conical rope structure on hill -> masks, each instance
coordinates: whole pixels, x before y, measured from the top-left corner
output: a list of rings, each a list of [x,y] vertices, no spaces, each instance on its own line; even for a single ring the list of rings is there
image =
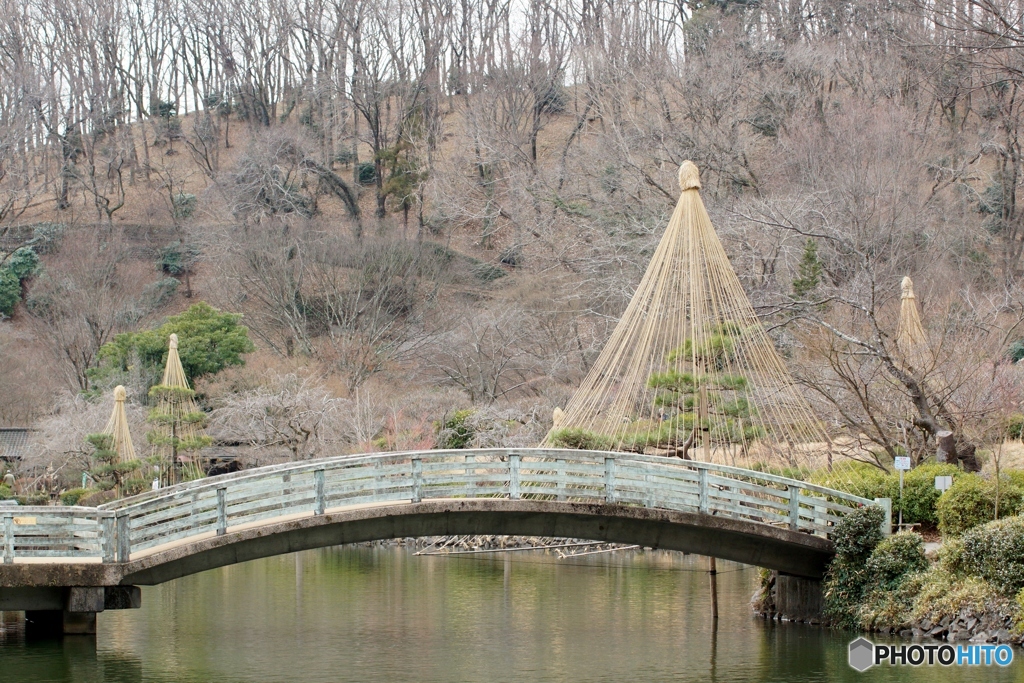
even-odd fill
[[[169,465],[167,472],[169,483],[174,483],[179,473],[185,479],[193,479],[204,476],[204,471],[197,452],[209,445],[211,440],[203,431],[206,423],[206,416],[196,403],[195,393],[189,385],[178,351],[178,335],[170,334],[168,356],[161,383],[150,389],[150,397],[156,401],[156,406],[151,412],[149,420],[156,425],[156,429],[149,433],[149,439],[159,453],[163,461]]]
[[[127,396],[125,388],[119,385],[114,390],[114,397],[115,401],[114,408],[103,433],[112,436],[112,446],[117,455],[117,463],[124,464],[136,460],[137,458],[130,432],[125,405]]]
[[[749,301],[713,227],[699,193],[701,187],[697,166],[686,160],[679,169],[681,193],[670,222],[635,293],[596,362],[545,439],[545,445],[604,447],[624,451],[668,454],[704,460],[742,459],[775,460],[796,465],[803,451],[828,449],[829,438],[797,386]]]
[[[925,372],[931,362],[932,358],[927,339],[921,320],[913,287],[913,283],[910,277],[904,277],[901,283],[901,306],[896,338],[897,346],[903,357],[904,362],[914,371],[918,374]]]

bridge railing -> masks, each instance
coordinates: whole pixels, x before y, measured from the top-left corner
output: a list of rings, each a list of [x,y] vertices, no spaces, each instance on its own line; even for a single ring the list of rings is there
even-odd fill
[[[549,449],[483,449],[475,450],[444,450],[347,456],[267,467],[189,482],[109,504],[92,511],[97,536],[93,545],[55,545],[51,552],[75,558],[89,551],[107,561],[126,561],[134,555],[176,542],[189,542],[292,516],[319,515],[343,508],[438,499],[486,497],[629,505],[732,517],[827,536],[832,526],[855,507],[875,504],[869,500],[792,479],[723,465],[633,454]],[[21,541],[17,530],[13,535],[17,556],[38,556],[37,547]],[[55,516],[71,508],[40,508]]]
[[[2,555],[4,564],[14,563],[15,557],[50,558],[92,558],[111,563],[116,559],[115,512],[86,507],[6,506],[0,509],[0,529],[3,538]]]

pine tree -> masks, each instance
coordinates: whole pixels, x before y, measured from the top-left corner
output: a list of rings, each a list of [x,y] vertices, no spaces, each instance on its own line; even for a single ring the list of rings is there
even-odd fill
[[[803,254],[798,267],[798,277],[793,280],[792,284],[794,296],[801,299],[805,298],[818,287],[822,280],[823,274],[823,268],[817,254],[817,243],[812,239],[808,238],[805,244]]]
[[[93,463],[89,470],[89,474],[102,490],[114,490],[120,495],[132,495],[143,490],[146,482],[142,472],[143,462],[137,459],[122,461],[115,447],[114,435],[105,433],[89,434],[85,439],[94,449],[91,455]]]

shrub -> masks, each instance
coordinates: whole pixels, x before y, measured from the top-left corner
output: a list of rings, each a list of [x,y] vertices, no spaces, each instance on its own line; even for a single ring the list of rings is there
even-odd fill
[[[920,523],[931,528],[935,527],[938,523],[936,504],[942,492],[935,489],[934,482],[936,476],[957,476],[962,473],[956,465],[941,463],[928,463],[915,468],[904,474],[904,486],[902,499],[903,519],[904,523]],[[900,502],[898,475],[891,475],[891,492],[889,496],[893,501],[893,513],[894,517],[898,514]]]
[[[77,505],[81,498],[91,492],[87,489],[81,488],[74,488],[61,493],[60,498],[62,505],[71,506]]]
[[[8,269],[4,268],[0,268],[0,313],[4,316],[11,316],[17,303],[21,300],[21,287],[20,280]]]
[[[10,499],[15,497],[10,487],[0,484],[0,500],[5,500]]]
[[[190,218],[193,214],[197,205],[197,199],[196,195],[182,192],[172,196],[173,214],[174,218],[179,219],[185,219]]]
[[[463,449],[469,446],[475,435],[475,431],[468,421],[475,411],[471,409],[457,410],[447,419],[435,423],[435,428],[438,434],[438,440],[437,447],[441,449]]]
[[[925,557],[923,540],[920,535],[910,532],[902,532],[884,539],[875,547],[865,565],[864,572],[866,577],[865,596],[857,607],[856,612],[860,627],[872,629],[889,629],[896,628],[909,621],[915,598],[920,591],[924,582],[924,574],[930,565]]]
[[[198,249],[190,245],[183,245],[179,242],[168,246],[161,249],[158,261],[158,265],[161,271],[169,275],[176,276],[192,271],[200,253]]]
[[[870,499],[889,496],[889,486],[887,473],[876,466],[866,463],[854,461],[843,461],[833,465],[831,470],[823,469],[815,471],[807,480],[811,483],[842,491],[865,498]]]
[[[1020,517],[1009,517],[970,529],[962,536],[962,551],[961,566],[967,573],[985,579],[1004,595],[1012,596],[1024,588],[1024,520]]]
[[[995,516],[996,487],[994,482],[973,474],[963,474],[955,480],[953,486],[941,495],[936,505],[939,528],[944,535],[958,536],[972,528],[993,520]],[[1003,478],[999,493],[999,517],[1010,516],[1016,513],[1020,507],[1022,498],[1022,490],[1013,484],[1008,478]]]
[[[866,564],[867,571],[871,578],[875,589],[888,590],[896,590],[902,583],[907,575],[928,569],[929,563],[925,556],[923,539],[918,533],[902,532],[884,539],[875,547]]]
[[[1018,413],[1012,415],[1006,419],[1005,423],[1006,427],[1005,436],[1010,439],[1019,439],[1024,438],[1024,415]],[[1024,356],[1024,349],[1019,354]],[[1024,347],[1022,344],[1022,350]]]
[[[50,499],[48,494],[41,492],[32,493],[14,497],[20,505],[29,506],[38,506],[49,505]]]
[[[613,444],[608,438],[580,428],[563,428],[552,433],[549,440],[554,447],[561,448],[587,450],[610,450]]]
[[[1011,470],[1007,470],[1002,473],[1003,480],[1006,481],[1020,489],[1024,490],[1024,470],[1019,470],[1013,469]]]
[[[824,611],[826,616],[839,626],[853,627],[859,623],[858,611],[871,579],[867,569],[867,561],[882,539],[880,526],[884,519],[884,512],[879,507],[871,506],[858,509],[846,515],[836,526],[833,532],[836,554],[829,566],[823,584]]]
[[[884,518],[884,511],[876,506],[868,506],[855,510],[844,517],[834,528],[832,535],[837,555],[862,563],[866,561],[874,549],[883,539],[881,528]]]
[[[374,162],[360,162],[356,168],[356,174],[357,180],[360,184],[367,185],[375,183],[376,179],[376,168]]]

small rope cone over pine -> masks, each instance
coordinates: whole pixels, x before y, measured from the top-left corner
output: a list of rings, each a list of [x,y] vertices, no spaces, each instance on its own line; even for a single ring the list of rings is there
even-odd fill
[[[178,351],[178,338],[176,334],[170,334],[167,362],[161,383],[151,388],[149,394],[156,405],[150,413],[148,420],[155,428],[147,436],[164,466],[164,476],[166,483],[175,483],[180,479],[189,480],[204,477],[205,471],[200,460],[199,451],[212,443],[210,437],[203,433],[208,418],[195,402],[195,392],[190,387],[183,368]]]
[[[715,232],[701,198],[699,172],[694,163],[685,160],[679,171],[681,194],[667,228],[639,286],[598,359],[546,437],[544,445],[575,448],[594,448],[722,461],[755,460],[799,463],[801,453],[828,451],[829,439],[796,385],[752,307]]]
[[[118,385],[114,390],[114,409],[103,433],[112,437],[112,448],[116,453],[117,462],[123,464],[137,460],[137,459],[129,428],[125,405],[127,396],[124,386]]]
[[[913,288],[913,283],[910,277],[904,277],[901,283],[901,306],[896,338],[897,346],[902,355],[905,363],[918,372],[923,372],[931,361],[931,354],[918,310],[916,298]]]

